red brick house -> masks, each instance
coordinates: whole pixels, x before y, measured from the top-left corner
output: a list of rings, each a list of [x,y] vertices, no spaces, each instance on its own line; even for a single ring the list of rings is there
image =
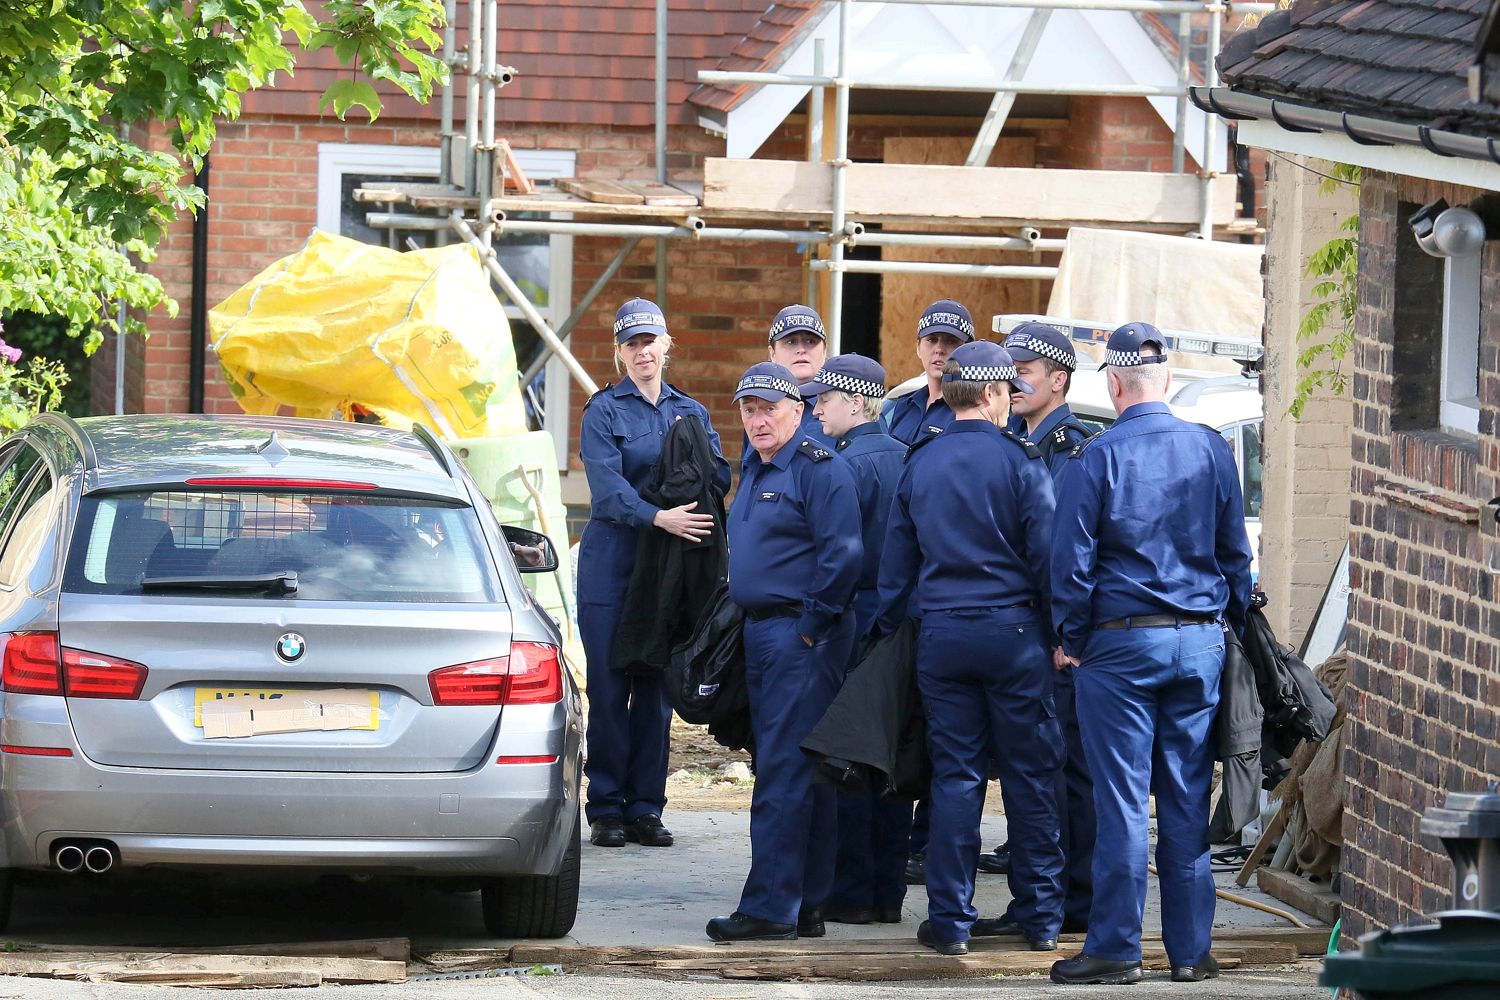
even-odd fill
[[[1475,790],[1500,773],[1500,746],[1495,737],[1500,698],[1500,620],[1496,576],[1500,561],[1495,499],[1500,489],[1500,239],[1500,98],[1494,9],[1484,0],[1300,0],[1232,39],[1218,59],[1227,87],[1195,89],[1194,100],[1238,122],[1241,142],[1277,151],[1362,166],[1357,329],[1351,364],[1353,404],[1348,716],[1342,898],[1346,934],[1402,923],[1451,905],[1450,864],[1440,845],[1418,836],[1418,820],[1449,791]],[[1417,236],[1444,207],[1472,212],[1454,214],[1421,244]]]
[[[314,225],[377,241],[385,236],[363,225],[364,210],[350,196],[362,181],[433,179],[438,171],[438,100],[425,107],[392,93],[378,122],[342,121],[319,113],[318,97],[336,69],[312,56],[295,76],[247,97],[242,118],[222,125],[210,158],[202,305],[216,304],[267,264],[298,249]],[[498,127],[532,178],[653,178],[654,0],[508,0],[500,5],[500,59],[519,71],[498,97]],[[670,0],[667,168],[673,182],[701,186],[705,157],[726,155],[805,160],[807,89],[699,86],[696,73],[707,68],[796,70],[831,31],[838,5],[820,0]],[[1029,12],[860,3],[854,43],[866,70],[918,81],[934,73],[964,72],[974,91],[931,93],[897,88],[854,92],[849,154],[854,161],[962,162],[991,98],[984,81],[1000,80]],[[763,357],[766,324],[778,307],[810,295],[805,250],[793,243],[669,243],[667,312],[679,344],[670,379],[704,400],[724,425],[732,424],[727,391],[743,367]],[[992,161],[1049,168],[1171,170],[1176,107],[1173,98],[1021,95]],[[192,360],[194,225],[186,218],[175,227],[151,267],[183,307],[178,318],[149,317],[150,339],[125,345],[123,400],[115,400],[116,345],[106,345],[94,361],[94,410],[175,411],[187,409],[199,379],[206,411],[235,410],[209,351],[200,369]],[[1178,34],[1153,17],[1103,11],[1057,11],[1027,79],[1069,81],[1084,62],[1094,83],[1176,83]],[[967,301],[976,317],[1045,303],[1046,283],[970,279],[906,282],[899,297],[875,275],[847,283],[844,349],[881,355],[883,316],[897,299],[953,295]],[[555,325],[568,315],[579,291],[593,283],[621,244],[614,237],[503,236],[501,258],[528,275],[540,310]],[[609,320],[619,300],[655,293],[655,246],[644,240],[576,329],[572,351],[598,382],[612,377]],[[916,362],[903,333],[884,359],[894,376],[912,373]],[[1186,170],[1195,171],[1202,113],[1188,110]],[[523,365],[531,344],[523,321],[513,324]],[[459,50],[465,45],[467,4],[459,3]],[[1004,256],[973,251],[965,260],[1005,260]],[[1209,156],[1218,170],[1228,161],[1222,148]]]

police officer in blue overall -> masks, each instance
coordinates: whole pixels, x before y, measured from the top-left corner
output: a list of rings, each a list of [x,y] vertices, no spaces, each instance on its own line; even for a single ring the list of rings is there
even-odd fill
[[[872,624],[878,601],[877,584],[890,504],[908,447],[888,435],[878,419],[886,392],[884,368],[873,360],[853,353],[831,358],[812,381],[798,388],[835,444],[834,449],[851,466],[859,499],[864,563],[854,595],[855,635],[865,635]],[[859,792],[838,792],[837,857],[832,891],[822,910],[825,921],[856,924],[901,922],[906,885],[903,875],[911,824],[911,806],[870,789]]]
[[[612,648],[636,555],[638,532],[661,530],[695,541],[709,534],[711,515],[695,511],[693,504],[663,510],[640,499],[669,427],[682,416],[694,415],[703,420],[720,467],[719,485],[727,491],[730,471],[721,455],[719,439],[702,404],[662,380],[671,342],[661,309],[646,299],[632,299],[619,308],[614,325],[619,382],[596,393],[584,407],[579,447],[591,493],[591,515],[580,544],[578,572],[578,618],[587,661],[588,737],[586,814],[592,843],[602,847],[622,847],[628,839],[649,846],[671,846],[672,836],[659,819],[664,807],[671,711],[661,678],[633,676],[615,668]]]
[[[966,307],[952,299],[940,299],[927,306],[918,321],[916,351],[926,377],[926,386],[904,396],[888,406],[883,418],[892,437],[910,446],[944,430],[953,421],[953,412],[943,398],[942,377],[944,366],[954,349],[975,339],[973,319]],[[908,849],[910,858],[905,870],[906,882],[920,885],[924,880],[924,859],[929,830],[930,802],[924,798],[916,804]]]
[[[1044,323],[1029,322],[1018,325],[1004,341],[1021,377],[1033,390],[1031,394],[1017,393],[1012,396],[1012,430],[1034,442],[1050,470],[1055,493],[1072,451],[1093,434],[1070,410],[1065,400],[1077,363],[1075,350],[1065,333]],[[1066,859],[1065,878],[1064,933],[1086,931],[1092,893],[1092,859],[1095,826],[1092,788],[1074,708],[1073,668],[1066,664],[1054,674],[1057,718],[1066,743],[1066,759],[1058,788],[1062,843]],[[979,920],[971,934],[1020,934],[1022,929],[1007,915],[997,920]],[[1008,844],[980,857],[979,870],[1006,873],[1010,869]]]
[[[799,387],[811,381],[827,359],[826,331],[818,313],[809,306],[794,303],[779,310],[769,328],[768,359],[790,371]],[[832,448],[833,442],[813,414],[813,408],[811,404],[804,406],[800,433],[826,448]],[[750,450],[747,442],[746,453]]]
[[[1211,734],[1225,652],[1222,618],[1241,631],[1251,592],[1250,561],[1239,479],[1232,451],[1216,430],[1175,418],[1164,402],[1170,383],[1165,337],[1149,323],[1128,323],[1110,334],[1105,354],[1109,395],[1120,418],[1108,429],[1075,451],[1061,482],[1052,564],[1053,616],[1065,655],[1075,666],[1077,713],[1094,785],[1098,842],[1110,846],[1094,856],[1094,897],[1084,951],[1052,966],[1052,981],[1071,984],[1136,982],[1142,977],[1140,935],[1147,888],[1148,796],[1155,794],[1158,842],[1155,857],[1161,891],[1163,940],[1175,981],[1198,981],[1218,975],[1210,949],[1215,900],[1207,834],[1213,753]]]
[[[931,832],[925,865],[930,918],[919,927],[918,941],[946,955],[964,954],[976,914],[972,901],[982,807],[992,759],[998,769],[1012,845],[1012,912],[1035,950],[1054,950],[1062,918],[1061,867],[1054,784],[1062,761],[1053,707],[1053,650],[1043,610],[1047,605],[1047,551],[1052,528],[1053,497],[1049,474],[1031,443],[1007,430],[1011,391],[1030,393],[1003,346],[979,340],[955,349],[944,370],[944,393],[955,419],[945,431],[915,446],[900,478],[892,508],[879,586],[881,605],[875,629],[883,633],[898,625],[910,594],[921,623],[917,653],[917,678],[924,705],[932,767]]]
[[[832,702],[848,665],[854,637],[852,601],[862,564],[858,496],[848,463],[800,432],[803,406],[793,374],[781,365],[764,361],[748,369],[734,392],[751,448],[742,462],[739,486],[728,519],[730,597],[745,610],[744,649],[757,775],[751,806],[751,865],[736,912],[708,921],[707,936],[717,941],[789,939],[825,933],[819,908],[827,896],[833,875],[835,795],[832,785],[814,782],[814,765],[799,746]]]
[[[953,413],[943,398],[942,375],[946,362],[956,348],[975,339],[974,324],[967,308],[952,299],[940,299],[927,306],[917,323],[917,354],[922,363],[928,385],[898,399],[890,408],[885,418],[890,435],[908,445],[913,445],[924,438],[940,432],[953,421]]]

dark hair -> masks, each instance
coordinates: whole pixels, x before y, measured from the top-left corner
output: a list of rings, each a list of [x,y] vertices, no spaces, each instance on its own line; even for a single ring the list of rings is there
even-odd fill
[[[999,381],[986,382],[970,381],[943,381],[942,392],[945,403],[954,411],[978,407],[982,403],[983,391],[986,386],[993,386],[996,393],[1009,394],[1010,386],[1007,382]],[[957,374],[962,366],[950,359],[944,364],[943,375]]]
[[[1062,392],[1065,397],[1070,390],[1071,386],[1072,371],[1062,364],[1046,356],[1040,356],[1040,360],[1043,362],[1044,368],[1048,376],[1060,372],[1065,372],[1066,376]]]

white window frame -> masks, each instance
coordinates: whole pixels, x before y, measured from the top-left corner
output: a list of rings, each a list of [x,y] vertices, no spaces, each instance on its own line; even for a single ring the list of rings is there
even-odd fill
[[[1442,429],[1477,436],[1479,411],[1478,390],[1478,353],[1480,330],[1482,255],[1477,253],[1445,258],[1441,357],[1439,370],[1440,384],[1440,402],[1439,423]]]
[[[319,143],[318,148],[317,187],[317,226],[332,234],[340,231],[343,176],[348,173],[396,175],[437,182],[441,164],[438,147],[347,143]],[[554,329],[566,319],[572,308],[573,236],[553,233],[549,240],[549,304],[537,309]],[[571,375],[556,355],[546,365],[546,378],[549,394],[545,423],[555,439],[559,469],[566,470],[569,432]],[[576,153],[570,150],[512,149],[518,163],[530,178],[544,180],[575,175]],[[507,300],[502,305],[511,322],[526,322],[520,308]]]

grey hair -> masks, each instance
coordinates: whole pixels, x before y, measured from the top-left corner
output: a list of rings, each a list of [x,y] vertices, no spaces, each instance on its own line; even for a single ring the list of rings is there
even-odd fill
[[[1164,362],[1134,366],[1110,366],[1109,370],[1119,378],[1123,390],[1127,395],[1136,396],[1148,393],[1159,394],[1165,391],[1171,373]]]

